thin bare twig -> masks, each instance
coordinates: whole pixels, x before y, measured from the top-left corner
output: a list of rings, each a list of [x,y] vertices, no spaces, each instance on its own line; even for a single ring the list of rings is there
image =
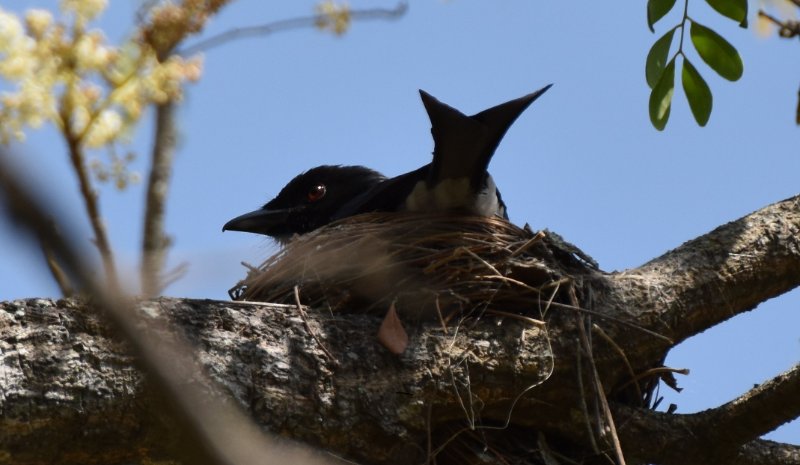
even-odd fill
[[[601,312],[579,307],[572,305],[556,302],[552,302],[548,304],[558,308],[572,310],[594,316],[618,324],[635,329],[664,341],[671,345],[676,343],[670,338],[636,324]]]
[[[575,352],[576,356],[576,380],[578,385],[579,399],[579,404],[586,429],[587,437],[588,438],[592,449],[595,453],[599,454],[600,450],[595,437],[595,432],[592,427],[592,423],[590,418],[588,404],[586,400],[586,394],[585,385],[583,381],[583,364],[582,357],[581,342],[579,338],[575,338],[575,342],[576,348]],[[582,324],[582,317],[577,317],[578,324]]]
[[[234,28],[214,36],[210,37],[180,51],[180,55],[186,56],[205,51],[221,46],[233,41],[247,38],[262,37],[276,32],[313,26],[319,23],[319,21],[325,19],[325,15],[313,15],[309,16],[287,19],[257,26]],[[354,20],[383,19],[396,19],[403,15],[408,9],[408,2],[402,1],[392,9],[379,8],[356,10],[350,11],[350,18]]]
[[[528,240],[511,253],[510,258],[513,258],[527,251],[530,247],[536,243],[540,242],[545,237],[545,233],[542,231],[538,231],[535,236]]]
[[[334,365],[335,366],[339,366],[339,362],[328,350],[310,326],[304,310],[300,300],[299,291],[299,287],[294,285],[294,293],[296,301],[296,307],[299,312],[305,328],[308,333],[310,334],[320,347],[321,349]]]
[[[74,290],[67,276],[64,271],[58,263],[54,253],[44,241],[40,241],[40,246],[44,254],[49,271],[55,280],[63,297],[69,297],[74,294]]]
[[[75,290],[69,278],[60,265],[54,252],[50,247],[47,241],[38,233],[37,237],[41,249],[43,253],[49,270],[64,297],[69,297],[74,295]],[[49,226],[53,234],[59,234],[55,229],[55,225],[51,223]]]
[[[114,289],[120,288],[113,253],[108,238],[104,222],[100,214],[96,190],[93,187],[85,166],[85,156],[78,140],[70,132],[65,133],[71,162],[78,178],[80,191],[89,220],[95,237],[93,242],[99,250],[104,267],[106,280],[109,286]],[[63,121],[69,121],[65,117]]]
[[[602,409],[604,419],[608,427],[607,433],[610,435],[611,442],[615,453],[618,465],[625,465],[626,463],[612,413],[593,357],[593,353],[584,324],[578,324],[579,330],[580,338],[589,359],[589,363],[591,370],[592,381],[595,387],[597,398]],[[570,296],[574,298],[574,293]]]
[[[161,278],[161,284],[163,290],[175,282],[183,278],[187,273],[189,269],[189,262],[182,262],[174,268],[163,274]]]
[[[593,323],[592,326],[592,330],[596,331],[601,337],[604,340],[619,354],[631,379],[629,382],[633,384],[637,394],[637,398],[643,400],[644,396],[637,380],[633,369],[624,350],[599,326]],[[625,386],[629,385],[627,382]]]
[[[151,165],[148,177],[143,232],[141,274],[142,292],[145,297],[152,297],[160,294],[165,286],[161,276],[165,261],[170,241],[164,230],[165,207],[176,144],[176,135],[175,118],[176,104],[170,101],[157,106],[155,124],[155,138],[151,158]]]
[[[785,38],[791,38],[800,36],[800,21],[788,20],[783,21],[760,9],[757,16],[767,19],[779,28],[779,36]]]

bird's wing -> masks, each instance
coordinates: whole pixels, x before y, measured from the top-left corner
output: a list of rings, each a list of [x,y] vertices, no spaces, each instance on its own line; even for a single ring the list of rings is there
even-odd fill
[[[334,216],[335,220],[362,213],[381,211],[396,211],[402,207],[411,191],[420,180],[424,180],[430,166],[429,164],[415,170],[393,178],[386,179],[358,196],[341,207]]]

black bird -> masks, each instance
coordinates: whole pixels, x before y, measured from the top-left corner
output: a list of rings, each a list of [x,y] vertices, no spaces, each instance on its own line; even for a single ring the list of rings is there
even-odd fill
[[[385,176],[376,171],[360,166],[336,166],[324,165],[309,170],[297,176],[288,183],[275,198],[266,203],[262,208],[237,217],[224,224],[223,230],[241,231],[269,235],[281,242],[285,242],[295,234],[304,234],[340,218],[337,213],[344,204],[386,180]]]
[[[336,220],[361,213],[377,211],[460,211],[470,214],[508,218],[505,205],[487,168],[496,148],[509,127],[524,110],[552,85],[548,85],[538,91],[469,116],[439,101],[424,91],[419,91],[431,122],[434,144],[433,161],[418,169],[393,178],[387,178],[375,171],[361,166],[319,166],[297,176],[284,187],[276,197],[258,210],[236,217],[223,226],[223,230],[243,231],[269,235],[282,242],[289,239],[293,234],[303,234]]]

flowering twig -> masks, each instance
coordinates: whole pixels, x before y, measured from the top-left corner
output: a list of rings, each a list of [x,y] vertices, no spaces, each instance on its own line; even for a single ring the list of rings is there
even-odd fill
[[[142,26],[142,32],[118,47],[107,44],[101,31],[88,29],[89,23],[106,9],[107,2],[61,2],[63,17],[58,21],[46,10],[30,10],[21,18],[0,8],[0,77],[17,88],[0,96],[0,142],[24,138],[24,130],[52,121],[64,139],[71,164],[78,180],[80,194],[94,235],[94,242],[100,254],[108,284],[117,288],[118,279],[112,247],[101,215],[98,195],[92,174],[101,182],[113,177],[118,188],[123,189],[136,175],[126,171],[126,165],[133,155],[120,158],[113,154],[114,145],[132,130],[148,105],[161,105],[181,99],[183,82],[200,78],[200,63],[198,59],[187,60],[170,54],[172,49],[156,49],[153,43],[166,44],[177,36],[174,30],[157,28],[179,23],[181,33],[186,34],[201,26],[207,17],[206,13],[216,11],[225,0],[184,0],[189,12],[185,15],[171,3],[154,4],[150,10],[153,23]],[[88,159],[89,149],[106,148],[112,152],[112,169],[106,169],[100,161]],[[59,272],[59,264],[49,259],[50,270],[64,292],[70,288]],[[167,248],[162,234],[148,235],[153,249]],[[150,181],[154,187],[164,191],[170,173]],[[163,205],[155,222],[160,228],[163,221]],[[163,163],[155,162],[156,169],[163,173]],[[159,152],[169,144],[156,144]],[[149,268],[158,268],[162,260]]]
[[[323,8],[330,3],[322,3],[318,14],[309,16],[288,19],[251,27],[234,28],[214,36],[210,37],[180,51],[180,55],[187,56],[221,46],[233,41],[248,38],[259,37],[282,31],[312,26],[322,29],[330,29],[337,34],[343,33],[349,25],[352,20],[379,19],[394,19],[404,15],[408,8],[408,4],[403,0],[391,9],[380,8],[357,10]]]
[[[66,140],[72,166],[78,178],[81,195],[95,237],[93,241],[100,253],[103,263],[108,285],[113,289],[118,289],[119,283],[113,253],[108,238],[104,222],[100,213],[97,198],[97,193],[93,187],[86,169],[84,154],[79,140],[70,133],[65,133]]]

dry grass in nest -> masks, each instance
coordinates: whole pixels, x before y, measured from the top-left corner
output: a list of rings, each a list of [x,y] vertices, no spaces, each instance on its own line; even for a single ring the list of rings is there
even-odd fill
[[[295,303],[294,287],[298,286],[303,304],[340,311],[384,313],[394,301],[401,316],[415,318],[448,317],[487,309],[540,317],[542,304],[558,298],[559,291],[570,276],[593,267],[591,262],[576,258],[574,250],[549,233],[534,233],[528,228],[521,228],[499,218],[434,214],[370,213],[349,218],[294,239],[284,248],[256,269],[252,269],[230,292],[235,300]]]
[[[333,311],[391,313],[394,307],[403,319],[440,319],[445,321],[463,316],[479,317],[485,312],[520,315],[540,319],[550,305],[559,303],[577,309],[576,297],[582,294],[581,281],[595,272],[597,266],[591,259],[553,233],[532,231],[527,227],[521,228],[499,218],[432,214],[371,213],[349,218],[294,239],[258,268],[254,268],[230,292],[233,299],[296,304],[296,288],[302,303],[315,308],[329,308]],[[432,433],[437,463],[541,463],[543,436],[533,445],[535,431],[513,427],[476,433],[458,421]]]

